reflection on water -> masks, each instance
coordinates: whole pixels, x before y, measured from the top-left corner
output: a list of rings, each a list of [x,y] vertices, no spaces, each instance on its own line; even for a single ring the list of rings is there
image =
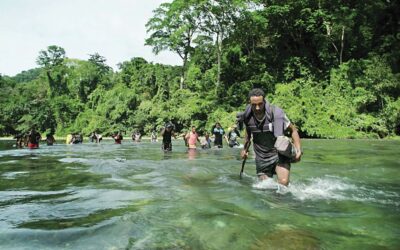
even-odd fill
[[[397,154],[400,143],[388,141],[340,141],[312,140],[304,142],[305,155],[302,162],[292,166],[290,187],[281,186],[271,179],[260,182],[256,179],[253,155],[247,160],[243,180],[239,179],[241,161],[238,149],[229,148],[202,150],[188,150],[181,144],[174,142],[173,152],[162,152],[158,143],[125,143],[119,146],[110,143],[94,144],[42,146],[38,150],[14,149],[10,141],[0,142],[0,249],[229,249],[399,249],[400,191],[398,168],[400,164]]]
[[[189,148],[188,151],[188,159],[190,160],[194,160],[196,158],[197,150],[198,149]]]

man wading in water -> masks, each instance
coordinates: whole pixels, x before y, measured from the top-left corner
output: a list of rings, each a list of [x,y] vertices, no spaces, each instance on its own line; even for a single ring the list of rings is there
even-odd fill
[[[198,141],[200,144],[199,137],[196,131],[196,127],[194,126],[192,126],[191,130],[185,137],[186,140],[188,144],[188,149],[191,150],[197,149],[196,148],[196,142]]]
[[[300,138],[296,128],[290,121],[285,114],[282,109],[271,105],[266,101],[264,92],[257,88],[250,91],[249,95],[250,103],[246,108],[245,112],[238,115],[238,122],[246,125],[245,141],[244,150],[241,151],[241,157],[244,159],[248,157],[246,149],[253,135],[253,146],[255,154],[256,170],[260,180],[265,180],[277,173],[278,183],[286,186],[289,184],[290,162],[298,162],[301,158],[301,147]],[[279,154],[274,144],[278,136],[282,136],[286,133],[290,133],[295,148],[293,160]]]
[[[31,149],[35,149],[39,148],[39,143],[41,139],[41,136],[39,132],[37,132],[35,126],[33,126],[28,135],[28,148]]]
[[[176,138],[173,128],[174,130],[174,125],[171,123],[167,123],[161,132],[161,136],[163,137],[162,146],[162,150],[167,151],[172,151],[172,143],[171,139],[172,135],[176,140]]]

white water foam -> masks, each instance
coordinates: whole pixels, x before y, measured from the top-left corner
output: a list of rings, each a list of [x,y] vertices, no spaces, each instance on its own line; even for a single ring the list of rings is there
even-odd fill
[[[268,179],[260,181],[258,181],[252,185],[253,188],[263,190],[271,190],[269,189],[275,190],[277,189],[279,184],[273,179],[272,178],[268,178]]]
[[[88,161],[87,159],[81,158],[63,158],[59,159],[60,162],[69,163],[87,163]]]
[[[261,181],[256,180],[256,182],[251,186],[256,189],[267,190],[276,190],[276,192],[283,195],[289,193],[296,199],[301,201],[310,200],[349,200],[361,202],[368,202],[398,206],[400,206],[400,195],[396,193],[387,191],[368,188],[363,186],[359,186],[339,177],[331,176],[326,176],[324,177],[307,179],[303,182],[291,182],[288,187],[278,184],[275,180],[271,178]]]
[[[357,190],[357,185],[347,183],[342,180],[335,178],[312,178],[306,183],[293,183],[288,187],[289,191],[296,199],[303,200],[345,200],[350,198],[349,194]]]
[[[8,161],[0,162],[0,164],[6,164],[14,163],[18,162],[15,160],[10,160]]]
[[[7,172],[2,175],[3,178],[6,179],[16,179],[18,177],[22,175],[26,175],[30,173],[27,171],[17,171],[15,172]]]

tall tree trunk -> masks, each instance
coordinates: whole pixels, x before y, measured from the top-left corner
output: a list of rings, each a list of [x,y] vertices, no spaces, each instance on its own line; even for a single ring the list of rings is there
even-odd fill
[[[332,37],[331,31],[332,33],[332,27],[328,23],[324,24],[326,25],[327,35],[331,42],[331,43],[339,57],[339,65],[341,65],[343,61],[344,42],[344,36],[345,26],[342,26],[342,31],[340,39],[340,52],[334,41]]]
[[[186,79],[185,79],[187,63],[188,53],[185,53],[183,60],[183,64],[181,72],[180,83],[180,89],[183,89],[184,87],[184,83]]]
[[[46,72],[46,73],[49,83],[50,93],[51,97],[54,97],[56,94],[56,84],[49,71],[48,69]]]
[[[342,26],[341,44],[341,46],[339,58],[339,64],[341,65],[343,61],[343,57],[344,43],[344,36],[345,26]]]
[[[221,62],[222,44],[222,38],[220,37],[220,33],[218,33],[217,36],[217,42],[216,40],[217,46],[217,73],[216,90],[216,95],[218,98],[219,94],[218,91],[220,86],[221,76]]]
[[[184,83],[184,69],[182,69],[182,71],[180,79],[180,89],[183,89]]]

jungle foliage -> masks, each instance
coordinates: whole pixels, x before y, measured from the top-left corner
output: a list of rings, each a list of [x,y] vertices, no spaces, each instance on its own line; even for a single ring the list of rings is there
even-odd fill
[[[151,46],[156,54],[166,49],[182,57],[182,66],[155,64],[137,57],[119,64],[119,69],[115,72],[106,63],[106,58],[96,53],[83,60],[68,58],[64,48],[53,45],[39,52],[37,59],[38,68],[27,70],[12,77],[0,75],[0,135],[11,135],[25,130],[35,124],[41,132],[54,130],[58,136],[77,131],[87,134],[95,130],[105,134],[120,130],[128,132],[138,128],[143,134],[159,128],[167,121],[175,122],[178,132],[192,125],[208,131],[217,120],[226,128],[234,124],[236,112],[243,110],[247,102],[248,91],[254,87],[262,87],[268,94],[267,99],[285,110],[289,118],[299,129],[302,137],[327,138],[380,138],[400,134],[400,5],[398,1],[380,0],[351,1],[329,0],[174,0],[168,3],[161,4],[147,24],[148,34],[145,44]]]

